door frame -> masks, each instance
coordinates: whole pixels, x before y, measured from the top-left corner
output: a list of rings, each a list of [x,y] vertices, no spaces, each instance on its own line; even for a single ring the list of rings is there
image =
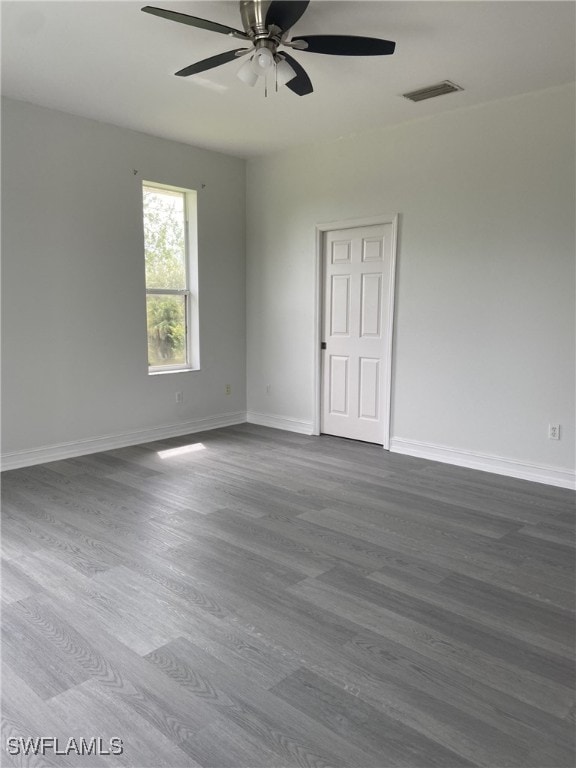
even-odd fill
[[[314,382],[313,435],[320,435],[321,423],[322,373],[322,358],[321,343],[324,302],[324,270],[323,265],[325,234],[330,231],[376,225],[392,225],[391,259],[390,263],[388,304],[387,331],[384,341],[385,348],[390,350],[384,369],[381,393],[383,408],[384,423],[383,448],[389,451],[390,443],[392,375],[395,302],[397,246],[399,215],[393,214],[333,221],[316,224],[316,249],[314,315],[314,367]]]

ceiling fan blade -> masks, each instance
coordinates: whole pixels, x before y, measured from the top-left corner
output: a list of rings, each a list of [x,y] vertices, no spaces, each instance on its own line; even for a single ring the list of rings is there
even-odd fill
[[[304,40],[308,47],[300,49],[309,52],[334,55],[357,56],[389,55],[395,52],[395,42],[375,38],[344,35],[312,35],[308,36],[292,37],[291,44]]]
[[[224,34],[244,39],[249,37],[245,32],[208,20],[173,11],[150,6],[144,6],[141,11],[163,18],[192,26],[199,28]]]
[[[190,65],[175,73],[176,76],[185,77],[196,74],[229,62],[236,59],[241,51],[241,55],[251,52],[252,49],[236,49],[213,56]]]
[[[293,79],[286,83],[286,86],[295,93],[300,96],[304,96],[313,92],[313,86],[307,74],[301,65],[290,55],[283,51],[282,56],[292,67],[296,73],[296,75]]]
[[[265,22],[266,27],[273,25],[277,26],[284,32],[290,28],[301,18],[309,4],[309,0],[272,0],[267,12]]]

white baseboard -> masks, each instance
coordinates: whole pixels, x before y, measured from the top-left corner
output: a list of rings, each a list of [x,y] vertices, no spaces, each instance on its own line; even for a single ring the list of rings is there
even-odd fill
[[[19,468],[120,448],[218,428],[240,424],[246,422],[246,412],[236,412],[194,419],[189,421],[141,430],[111,435],[106,435],[72,442],[49,445],[38,448],[5,453],[1,454],[1,471]]]
[[[246,421],[253,424],[309,435],[313,435],[313,423],[310,421],[306,421],[284,416],[248,411]]]
[[[542,465],[469,451],[400,438],[391,438],[389,451],[426,459],[489,472],[570,489],[576,489],[576,472],[571,469]]]
[[[13,469],[145,443],[248,422],[254,424],[309,435],[313,435],[313,422],[288,417],[251,411],[229,413],[141,430],[45,446],[39,448],[3,453],[0,458],[1,472]],[[394,437],[390,442],[390,451],[403,454],[551,485],[576,490],[576,472],[570,469],[547,466],[417,441]]]

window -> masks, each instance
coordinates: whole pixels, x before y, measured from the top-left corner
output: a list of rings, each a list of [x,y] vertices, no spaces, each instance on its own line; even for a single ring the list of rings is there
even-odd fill
[[[145,255],[148,349],[149,373],[189,370],[199,368],[197,278],[196,193],[191,190],[185,190],[143,182],[143,212]]]

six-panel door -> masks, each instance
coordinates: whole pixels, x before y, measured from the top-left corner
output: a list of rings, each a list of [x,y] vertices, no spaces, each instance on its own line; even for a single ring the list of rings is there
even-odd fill
[[[384,390],[387,361],[390,351],[386,346],[390,296],[390,271],[392,224],[329,231],[325,234],[323,259],[324,263],[323,340],[327,345],[323,355],[322,378],[322,414],[321,431],[329,434],[382,444],[384,433]]]

